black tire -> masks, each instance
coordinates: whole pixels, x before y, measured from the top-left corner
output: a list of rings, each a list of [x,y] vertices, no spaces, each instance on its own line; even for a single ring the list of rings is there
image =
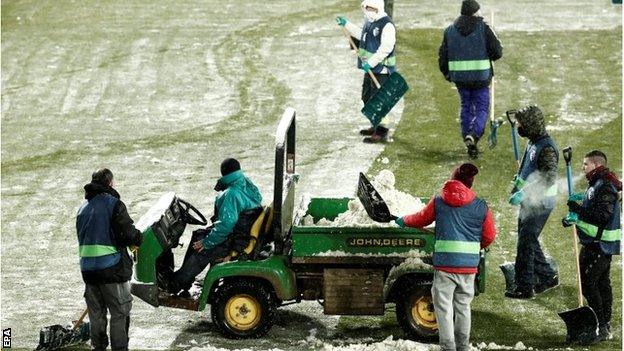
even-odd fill
[[[237,281],[227,282],[217,290],[215,299],[211,306],[211,315],[213,323],[217,326],[222,334],[227,337],[237,339],[260,337],[267,333],[273,324],[275,319],[276,308],[274,298],[272,292],[263,284],[259,282],[250,280],[235,280]]]
[[[430,285],[415,285],[397,293],[396,312],[397,321],[408,337],[412,339],[425,341],[434,338],[438,335],[438,328],[433,308]]]

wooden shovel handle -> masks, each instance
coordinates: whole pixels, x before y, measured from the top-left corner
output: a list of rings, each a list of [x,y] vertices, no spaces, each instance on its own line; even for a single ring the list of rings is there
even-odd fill
[[[573,238],[574,240],[574,253],[576,261],[577,282],[578,286],[578,293],[579,307],[583,307],[583,297],[582,293],[581,274],[579,257],[578,248],[577,229],[575,224],[572,227]]]
[[[351,36],[347,31],[344,26],[340,26],[344,34],[347,38],[349,42],[351,47],[355,52],[358,57],[360,56],[357,53],[357,48],[351,37]],[[382,87],[372,71],[368,71],[368,73],[375,85],[378,90]]]
[[[72,331],[77,329],[81,324],[88,312],[88,308],[85,308],[78,320],[75,323],[72,328]]]
[[[495,78],[493,74],[492,76],[490,96],[490,118],[492,122],[494,121],[495,117],[495,110],[494,112],[495,106]],[[494,13],[495,12],[491,11],[490,16],[490,24],[493,28],[494,24]],[[491,61],[492,71],[493,73],[493,69],[494,63],[492,62]]]

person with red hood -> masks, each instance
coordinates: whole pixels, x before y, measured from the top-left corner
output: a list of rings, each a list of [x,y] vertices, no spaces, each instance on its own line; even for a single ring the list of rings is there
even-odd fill
[[[570,195],[567,203],[570,213],[561,221],[565,227],[575,224],[578,230],[577,234],[582,245],[579,256],[582,290],[588,304],[595,312],[599,323],[599,332],[596,339],[590,342],[608,340],[612,338],[610,324],[613,299],[610,277],[610,270],[612,255],[619,255],[621,235],[619,194],[623,188],[618,177],[607,168],[607,156],[599,150],[593,150],[584,156],[582,168],[590,185],[584,193]]]
[[[470,350],[469,342],[471,323],[471,315],[470,304],[474,296],[474,285],[480,250],[489,246],[495,240],[496,230],[492,213],[484,200],[477,198],[475,192],[471,190],[474,178],[478,171],[477,167],[470,163],[464,163],[454,170],[450,180],[446,181],[439,195],[434,196],[422,210],[414,214],[398,218],[395,222],[402,227],[424,227],[435,221],[435,243],[433,256],[434,276],[432,291],[433,302],[438,325],[440,346],[442,350]]]

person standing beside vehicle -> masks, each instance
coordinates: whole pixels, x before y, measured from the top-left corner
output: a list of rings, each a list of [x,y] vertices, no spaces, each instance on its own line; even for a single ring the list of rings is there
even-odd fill
[[[534,297],[535,293],[541,293],[559,285],[558,273],[548,262],[540,245],[539,237],[554,207],[557,193],[556,181],[558,174],[558,168],[559,156],[556,144],[546,131],[544,119],[542,112],[537,106],[529,106],[516,113],[518,135],[528,139],[518,172],[515,177],[512,192],[509,203],[515,206],[520,205],[518,220],[518,236],[517,251],[515,263],[515,290],[505,291],[505,296],[512,298],[527,299]]]
[[[612,338],[610,322],[611,318],[613,298],[610,277],[610,270],[612,255],[619,255],[621,235],[619,194],[622,189],[622,184],[615,174],[607,168],[607,156],[599,150],[593,150],[584,156],[582,168],[588,182],[588,187],[584,194],[574,194],[569,197],[567,204],[570,212],[562,221],[565,227],[575,224],[582,247],[579,255],[582,290],[588,304],[596,314],[599,325],[598,341],[608,340]]]
[[[441,350],[470,350],[471,311],[470,306],[475,290],[474,284],[480,257],[480,250],[489,246],[497,235],[492,213],[484,200],[477,198],[475,192],[471,190],[474,178],[478,173],[477,166],[466,162],[454,170],[450,179],[444,184],[440,194],[432,198],[426,206],[417,213],[399,218],[395,221],[399,226],[422,228],[435,221],[435,243],[433,256],[434,276],[432,291],[433,303],[439,331],[439,339]]]
[[[474,0],[463,0],[461,8],[461,15],[444,32],[443,40],[439,50],[439,68],[447,81],[455,83],[460,96],[460,105],[461,133],[470,158],[477,158],[479,153],[477,143],[484,133],[486,123],[490,110],[490,86],[494,72],[491,62],[500,59],[502,55],[502,45],[492,30],[477,13],[481,6]]]
[[[396,29],[391,19],[384,10],[384,0],[363,0],[361,5],[365,20],[362,28],[350,22],[344,17],[340,16],[336,18],[337,23],[342,26],[355,38],[359,38],[358,61],[357,66],[365,72],[362,87],[361,99],[365,104],[377,93],[378,89],[368,73],[373,73],[380,85],[384,84],[388,78],[396,69],[395,45],[396,41]],[[361,130],[359,134],[367,136],[362,140],[366,143],[386,142],[389,130],[380,123],[376,128],[372,127]]]
[[[232,158],[227,158],[221,164],[220,169],[222,177],[218,180],[214,190],[224,192],[215,199],[215,213],[211,219],[213,223],[210,227],[193,232],[192,238],[181,267],[174,273],[168,287],[169,292],[184,297],[190,296],[188,291],[191,287],[195,277],[199,274],[210,264],[214,264],[221,261],[232,251],[242,251],[248,244],[250,240],[250,230],[255,220],[262,211],[262,197],[259,190],[253,182],[245,176],[238,161]]]
[[[124,203],[120,199],[120,195],[113,187],[113,174],[109,169],[103,168],[93,173],[91,182],[84,186],[86,202],[78,210],[76,224],[82,277],[86,286],[84,295],[87,305],[90,323],[90,331],[92,350],[105,350],[109,344],[107,333],[107,312],[110,312],[110,345],[113,350],[127,350],[129,338],[128,333],[132,300],[129,281],[132,275],[133,264],[126,248],[133,246],[140,246],[142,239],[141,232],[135,228]]]

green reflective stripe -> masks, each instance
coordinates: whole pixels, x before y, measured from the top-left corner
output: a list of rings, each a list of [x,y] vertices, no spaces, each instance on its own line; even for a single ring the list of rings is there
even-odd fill
[[[459,241],[445,240],[436,240],[434,248],[435,252],[458,253],[473,254],[479,254],[480,250],[480,243],[478,242]]]
[[[557,187],[556,185],[552,185],[552,186],[545,190],[545,196],[549,197],[556,196],[557,194]]]
[[[374,54],[362,48],[359,48],[358,51],[358,55],[362,58],[368,59],[369,58]]]
[[[588,223],[581,220],[578,220],[576,224],[578,228],[582,229],[585,234],[593,238],[597,236],[598,231],[598,227],[594,225]],[[621,230],[619,227],[618,229],[608,230],[603,230],[601,241],[610,242],[619,241],[621,237]]]
[[[81,245],[79,248],[79,253],[80,257],[98,257],[116,253],[118,252],[114,246],[98,245]]]
[[[385,66],[395,66],[396,64],[396,55],[392,55],[387,57],[383,60],[380,63]],[[361,58],[368,59],[373,56],[374,53],[369,52],[363,48],[359,48],[358,50],[358,54]]]
[[[448,61],[449,71],[470,71],[483,70],[490,69],[490,60],[469,60],[467,61]]]
[[[519,190],[523,188],[526,183],[527,182],[518,175],[516,178],[515,183],[514,182],[515,187]]]

